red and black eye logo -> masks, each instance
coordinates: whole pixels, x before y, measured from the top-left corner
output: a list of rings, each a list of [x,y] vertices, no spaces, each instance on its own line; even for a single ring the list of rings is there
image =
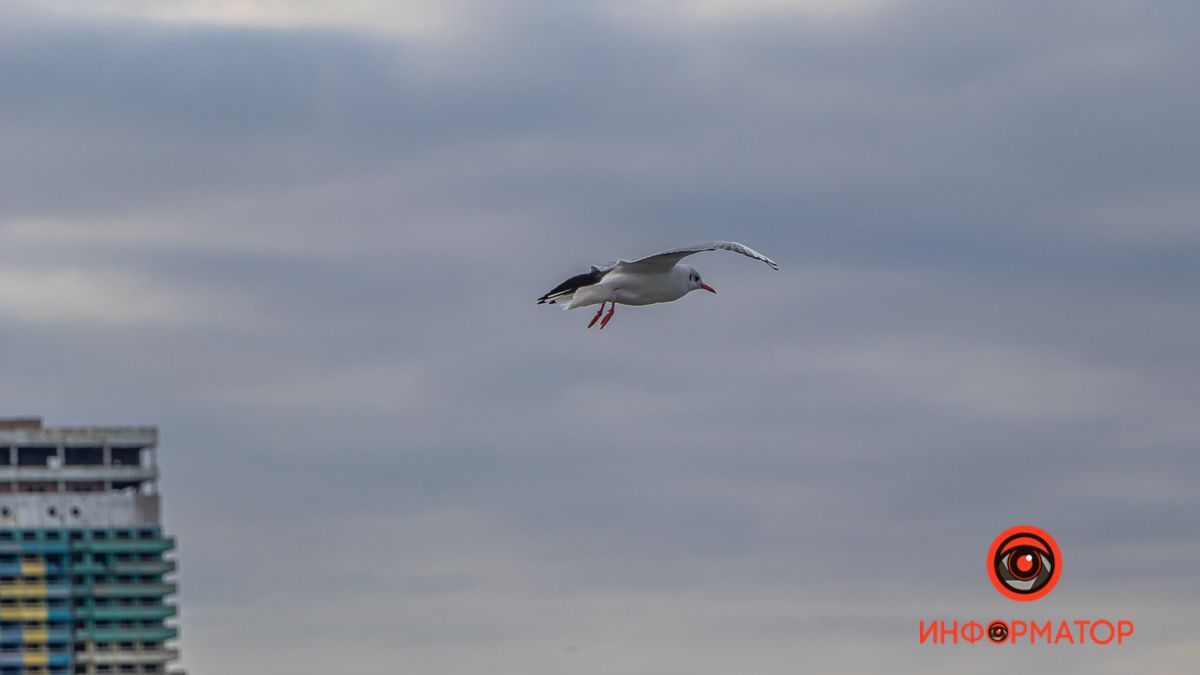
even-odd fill
[[[1061,571],[1061,553],[1055,540],[1043,530],[1030,526],[1017,526],[1002,532],[993,542],[988,553],[988,575],[992,583],[999,592],[1012,600],[1029,601],[1039,599],[1051,591],[1058,581]]]

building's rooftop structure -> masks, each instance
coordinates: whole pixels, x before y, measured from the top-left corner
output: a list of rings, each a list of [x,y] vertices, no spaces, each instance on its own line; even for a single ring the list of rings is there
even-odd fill
[[[167,577],[175,570],[175,562],[165,555],[174,548],[174,541],[161,530],[156,458],[158,435],[155,427],[45,427],[39,418],[0,418],[0,675],[102,675],[122,673],[168,673],[168,664],[178,658],[178,649],[168,644],[179,632],[166,622],[178,611],[165,601],[177,588]]]

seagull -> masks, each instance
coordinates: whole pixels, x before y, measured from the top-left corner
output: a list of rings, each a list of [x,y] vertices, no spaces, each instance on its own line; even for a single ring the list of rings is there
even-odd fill
[[[696,269],[680,262],[685,258],[700,252],[720,250],[735,252],[765,263],[776,270],[780,267],[769,258],[742,244],[730,241],[716,241],[672,249],[631,261],[621,260],[603,265],[593,265],[589,272],[571,277],[537,300],[537,304],[557,304],[567,310],[599,303],[600,307],[587,325],[589,329],[599,321],[601,331],[612,318],[617,303],[636,306],[675,301],[692,291],[702,289],[716,295],[716,290],[704,282]],[[605,306],[609,302],[611,306],[601,321]]]

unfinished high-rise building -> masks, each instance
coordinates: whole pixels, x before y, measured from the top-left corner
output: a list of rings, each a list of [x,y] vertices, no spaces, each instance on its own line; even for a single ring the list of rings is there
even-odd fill
[[[161,524],[156,461],[157,428],[151,427],[45,427],[38,418],[0,419],[0,675],[68,675],[168,673],[179,652],[173,644],[179,633],[171,622],[178,609],[167,601],[177,590],[170,578],[176,564],[167,554],[174,549],[174,540],[164,535]]]

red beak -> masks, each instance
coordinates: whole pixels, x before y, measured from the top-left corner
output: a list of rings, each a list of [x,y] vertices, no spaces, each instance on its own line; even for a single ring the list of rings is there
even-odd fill
[[[705,290],[711,293],[716,294],[717,292],[715,289],[708,285],[704,283],[701,283],[700,286]]]

